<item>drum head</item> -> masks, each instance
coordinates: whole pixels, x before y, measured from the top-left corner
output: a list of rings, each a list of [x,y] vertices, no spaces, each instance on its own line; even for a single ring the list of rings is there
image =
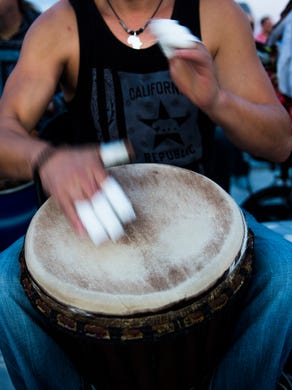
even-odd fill
[[[108,171],[122,186],[132,202],[138,219],[126,227],[126,235],[116,243],[108,242],[97,247],[88,239],[80,239],[75,235],[64,216],[51,198],[40,208],[30,224],[25,241],[25,257],[26,265],[36,284],[50,296],[65,305],[84,311],[106,315],[130,315],[138,313],[155,312],[177,303],[193,298],[208,290],[234,263],[243,252],[246,239],[246,226],[240,210],[231,197],[212,181],[203,176],[184,169],[154,164],[136,164],[112,168]]]

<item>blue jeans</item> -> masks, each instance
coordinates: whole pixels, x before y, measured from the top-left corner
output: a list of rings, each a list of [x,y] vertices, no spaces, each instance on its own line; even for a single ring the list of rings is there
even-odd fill
[[[59,346],[48,334],[48,330],[45,323],[42,318],[32,307],[29,301],[24,295],[24,291],[20,283],[20,266],[18,260],[18,256],[22,247],[23,239],[20,239],[0,255],[0,263],[1,267],[0,276],[0,347],[13,384],[17,390],[80,390],[86,388],[82,378],[66,355]]]
[[[247,215],[247,220],[255,235],[255,256],[254,273],[251,286],[246,295],[240,318],[234,331],[232,346],[221,362],[213,377],[211,388],[220,390],[238,389],[275,390],[278,378],[291,350],[292,342],[292,314],[291,310],[292,294],[292,245],[277,234],[256,222],[251,216]],[[0,255],[0,346],[12,380],[17,390],[62,389],[82,389],[84,385],[81,377],[67,356],[54,340],[48,334],[48,329],[39,314],[34,311],[24,293],[19,281],[19,272],[18,255],[24,240],[20,239]]]
[[[242,389],[275,390],[278,379],[292,349],[292,249],[291,243],[285,240],[279,235],[261,225],[251,216],[246,214],[248,224],[255,234],[255,254],[254,273],[251,285],[245,297],[244,303],[240,317],[233,335],[233,343],[214,375],[210,389],[214,390],[231,389]]]

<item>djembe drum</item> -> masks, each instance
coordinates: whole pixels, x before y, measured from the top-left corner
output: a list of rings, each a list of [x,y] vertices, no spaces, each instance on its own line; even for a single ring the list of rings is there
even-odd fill
[[[90,240],[77,238],[62,213],[51,198],[42,206],[32,220],[26,236],[24,249],[20,257],[22,268],[22,283],[33,306],[48,320],[57,337],[97,389],[181,389],[201,388],[228,346],[231,330],[236,320],[240,299],[250,277],[252,262],[252,235],[247,228],[241,211],[229,195],[206,177],[184,169],[153,164],[135,164],[112,168],[108,171],[122,186],[131,200],[137,216],[136,221],[126,226],[126,235],[116,243],[108,242],[96,247]]]

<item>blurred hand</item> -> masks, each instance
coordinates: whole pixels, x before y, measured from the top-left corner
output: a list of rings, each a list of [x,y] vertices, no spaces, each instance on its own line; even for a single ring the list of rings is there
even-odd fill
[[[169,59],[170,70],[171,76],[178,89],[192,101],[196,105],[201,109],[205,111],[211,111],[219,98],[220,89],[215,75],[215,71],[212,57],[203,43],[195,43],[193,48],[189,49],[178,49],[174,52],[174,56]]]
[[[58,205],[60,206],[76,233],[83,236],[85,235],[85,229],[77,214],[75,206],[75,202],[79,200],[91,199],[94,194],[101,189],[101,183],[105,180],[108,175],[99,157],[97,146],[88,146],[90,147],[66,148],[59,148],[49,160],[41,167],[39,172],[44,190],[47,194],[53,196]]]

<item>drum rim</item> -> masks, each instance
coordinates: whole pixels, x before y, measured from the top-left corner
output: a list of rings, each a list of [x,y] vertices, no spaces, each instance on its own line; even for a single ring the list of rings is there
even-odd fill
[[[116,316],[97,315],[74,308],[69,308],[54,298],[47,295],[43,289],[36,283],[26,267],[23,248],[20,254],[19,259],[21,266],[21,283],[33,307],[50,322],[52,326],[67,333],[105,342],[122,341],[132,341],[144,339],[156,339],[166,335],[170,335],[190,328],[204,322],[217,312],[225,308],[233,298],[249,280],[251,276],[254,253],[253,249],[254,237],[252,230],[248,229],[247,248],[241,260],[233,270],[227,274],[226,278],[201,295],[187,300],[192,302],[182,308],[177,309],[169,308],[162,312],[138,314],[134,315]],[[195,307],[201,315],[193,315]],[[210,297],[214,298],[215,306],[211,301]],[[227,284],[231,282],[233,289]],[[146,322],[140,323],[147,318]]]

